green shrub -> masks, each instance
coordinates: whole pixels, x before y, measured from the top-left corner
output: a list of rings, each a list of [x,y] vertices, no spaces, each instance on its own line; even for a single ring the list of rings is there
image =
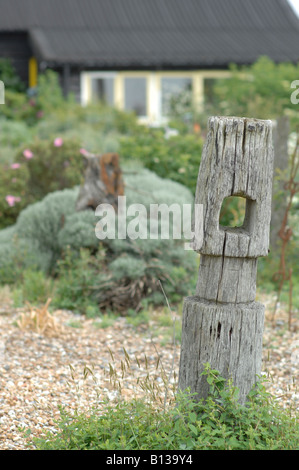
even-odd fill
[[[109,270],[113,277],[116,282],[121,280],[126,277],[132,280],[136,279],[141,278],[145,275],[146,267],[147,267],[146,262],[142,259],[138,259],[124,254],[124,256],[121,256],[112,261],[109,265]]]
[[[13,228],[0,232],[0,246],[5,252],[5,256],[0,261],[0,272],[5,273],[9,266],[13,267],[17,254],[10,242],[9,235],[12,231],[21,244],[26,246],[28,253],[20,255],[20,267],[27,266],[27,259],[33,259],[37,268],[49,273],[58,274],[56,298],[61,305],[81,310],[84,306],[80,305],[82,297],[97,303],[101,308],[124,313],[129,308],[141,308],[143,298],[150,298],[153,303],[160,303],[165,301],[161,291],[159,280],[163,282],[164,288],[171,301],[180,301],[182,296],[194,291],[195,284],[197,256],[192,252],[184,250],[183,240],[170,239],[129,239],[104,239],[101,244],[95,234],[95,225],[98,221],[92,211],[75,212],[75,204],[78,194],[78,187],[71,189],[66,189],[49,194],[42,200],[30,205],[23,210]],[[127,207],[137,201],[149,208],[151,203],[178,203],[181,208],[183,204],[193,203],[190,191],[178,183],[163,179],[148,170],[136,168],[133,174],[125,169],[124,175],[127,199]],[[103,263],[99,264],[96,257],[102,245],[106,253]],[[148,237],[150,227],[149,217],[141,221]],[[80,251],[83,247],[89,251],[89,258],[80,259]],[[63,265],[68,249],[72,255],[67,258],[67,262]],[[89,279],[88,284],[84,280],[87,272]],[[127,223],[133,218],[128,217]],[[57,263],[60,259],[62,264]]]
[[[24,272],[28,269],[40,270],[46,273],[50,268],[53,256],[51,251],[41,247],[36,239],[19,238],[15,230],[15,226],[12,226],[0,231],[0,284],[15,284],[22,283],[24,279]]]
[[[298,125],[298,106],[292,104],[290,98],[292,90],[290,87],[292,82],[298,79],[299,68],[298,64],[286,63],[281,63],[275,64],[269,57],[260,57],[255,63],[249,66],[243,66],[239,67],[234,64],[230,66],[231,74],[231,79],[225,79],[217,80],[215,86],[215,99],[210,114],[215,114],[244,116],[262,119],[274,119],[285,114],[289,115],[294,130]]]
[[[26,93],[26,86],[18,78],[13,69],[10,65],[5,67],[4,75],[1,75],[2,67],[2,62],[0,59],[0,75],[5,84],[5,106],[1,107],[0,114],[10,120],[26,123],[26,126],[33,127],[37,124],[44,114],[49,112],[50,109],[63,106],[65,101],[62,94],[58,79],[58,74],[52,71],[48,70],[44,73],[39,75],[37,89],[31,89],[29,93]]]
[[[96,256],[91,256],[90,252],[86,249],[81,248],[78,254],[68,247],[65,252],[64,256],[57,263],[58,281],[57,279],[52,305],[65,309],[71,309],[81,313],[87,313],[92,311],[93,317],[100,313],[95,295],[95,291],[99,274],[103,266],[103,252],[99,250]]]
[[[20,215],[16,224],[0,231],[0,282],[5,284],[17,282],[18,280],[23,279],[23,271],[29,267],[49,273],[54,266],[61,253],[58,242],[58,234],[63,225],[64,217],[74,212],[75,208],[75,201],[78,193],[78,189],[74,189],[61,191],[50,194],[42,201],[30,205],[23,210]]]
[[[172,302],[177,302],[185,295],[195,290],[195,278],[197,267],[197,258],[194,252],[184,250],[182,240],[171,239],[171,232],[169,239],[164,239],[160,236],[157,240],[149,238],[150,222],[150,211],[148,210],[148,218],[140,222],[139,230],[147,234],[148,238],[144,239],[140,238],[133,240],[129,238],[103,241],[109,255],[109,262],[108,267],[109,279],[105,278],[98,293],[99,301],[104,298],[108,306],[111,301],[110,308],[119,311],[125,306],[135,308],[140,308],[142,299],[149,298],[153,303],[160,304],[165,302],[159,282],[162,282],[167,295]],[[182,208],[183,204],[192,204],[192,196],[189,190],[178,183],[162,178],[146,169],[136,169],[131,174],[129,167],[125,167],[124,174],[127,202],[127,207],[137,201],[148,209],[153,202],[159,204],[163,203],[168,204],[177,203]],[[130,221],[130,216],[127,220],[127,227]],[[118,292],[120,301],[118,305]]]
[[[15,226],[16,233],[19,238],[36,242],[39,246],[41,250],[52,252],[52,261],[54,262],[56,258],[60,254],[60,250],[58,240],[58,234],[63,227],[65,218],[69,215],[75,213],[75,203],[78,192],[78,188],[73,189],[66,189],[48,194],[43,200],[30,205],[22,211]]]
[[[32,126],[36,123],[39,118],[40,111],[37,107],[34,99],[30,98],[24,93],[11,90],[5,88],[5,105],[1,107],[0,115],[8,119],[9,120],[13,120],[19,122],[25,122],[28,126]]]
[[[15,156],[16,151],[19,147],[30,144],[32,141],[34,133],[32,129],[23,121],[10,120],[2,118],[0,122],[0,130],[1,160],[0,158],[1,163],[13,163],[14,160],[11,161],[4,157],[4,153],[2,150],[3,148],[11,150],[14,154],[13,159]]]
[[[23,208],[43,198],[49,193],[67,188],[71,188],[81,183],[84,175],[83,159],[80,149],[86,149],[95,153],[101,153],[118,151],[120,133],[128,133],[137,127],[137,120],[126,113],[99,105],[85,108],[71,102],[66,102],[60,107],[55,108],[54,103],[61,98],[57,96],[48,110],[48,114],[32,129],[22,122],[3,119],[0,134],[0,174],[0,228],[6,227],[14,223]],[[11,208],[5,199],[8,194],[17,198]],[[42,88],[40,98],[48,96],[48,92]],[[25,103],[27,97],[20,95]],[[16,169],[11,169],[13,164]]]
[[[49,193],[67,188],[71,188],[81,183],[83,176],[83,159],[80,153],[80,144],[78,140],[70,139],[46,140],[48,141],[37,140],[28,147],[24,147],[18,151],[14,161],[11,165],[3,165],[0,174],[0,227],[6,227],[14,223],[23,208],[43,198]],[[14,196],[11,205],[7,202],[7,196]]]
[[[22,148],[20,152],[16,155],[16,161],[27,166],[29,174],[28,191],[34,201],[41,199],[49,193],[67,188],[70,188],[81,183],[83,176],[83,160],[80,151],[80,142],[76,139],[63,139],[57,136],[57,139],[45,140],[47,141],[38,140],[34,141],[29,148]]]
[[[194,194],[195,190],[202,150],[203,143],[201,138],[192,134],[172,136],[167,139],[163,130],[159,129],[151,129],[141,127],[135,135],[120,138],[120,147],[119,152],[121,156],[125,161],[136,160],[141,162],[144,166],[163,178],[169,179],[177,182],[187,187]]]
[[[99,241],[95,236],[95,228],[96,222],[94,212],[90,210],[80,212],[71,212],[69,215],[65,214],[65,221],[60,230],[57,237],[58,246],[61,251],[65,251],[70,245],[74,251],[78,251],[82,248],[98,249]],[[77,196],[77,190],[73,193]]]
[[[18,92],[24,92],[25,90],[25,83],[23,83],[16,72],[16,71],[10,60],[6,58],[1,58],[0,61],[0,75],[1,79],[5,85],[6,90],[12,90]]]
[[[144,400],[121,401],[114,406],[107,403],[103,404],[104,410],[92,410],[86,415],[77,413],[73,415],[66,409],[61,408],[61,417],[57,424],[58,430],[55,434],[48,432],[45,438],[34,439],[37,450],[179,450],[183,451],[196,450],[298,450],[299,427],[297,419],[290,412],[279,407],[275,402],[275,398],[267,393],[263,384],[260,381],[250,395],[248,403],[243,407],[237,403],[237,389],[226,383],[217,371],[213,370],[207,365],[204,372],[210,385],[210,395],[207,400],[196,403],[188,391],[178,394],[175,406],[169,405],[162,413],[155,405]]]
[[[124,312],[129,308],[141,308],[143,299],[147,298],[153,303],[158,305],[165,302],[158,280],[162,281],[166,292],[172,302],[180,301],[183,295],[191,292],[195,289],[196,255],[192,252],[185,251],[181,240],[145,239],[119,239],[103,239],[103,246],[106,252],[104,265],[99,266],[91,261],[93,268],[93,278],[97,284],[91,283],[89,289],[89,298],[96,299],[102,309]],[[153,201],[159,203],[163,202],[167,203],[177,201],[181,204],[193,201],[190,192],[180,184],[163,179],[148,170],[140,169],[135,171],[134,175],[125,169],[125,180],[127,203],[127,207],[137,200],[148,208]],[[91,252],[96,251],[100,244],[94,233],[96,219],[92,211],[85,211],[65,216],[65,226],[60,231],[57,238],[59,246],[62,252],[69,248],[77,254],[80,247],[90,248]],[[64,266],[69,270],[69,276],[65,270],[59,274],[58,291],[60,281],[68,290],[69,282],[68,277],[81,269],[79,264],[75,263]],[[72,293],[71,297],[75,308],[80,301],[79,291],[78,298]],[[145,233],[149,231],[149,224],[147,218],[143,223],[146,224]],[[116,216],[116,227],[119,222]],[[80,271],[76,274],[80,279]],[[62,300],[63,294],[58,296]]]
[[[38,79],[38,83],[36,93],[36,100],[39,108],[46,114],[55,109],[58,109],[66,104],[59,81],[59,75],[55,72],[49,69],[43,73],[39,74]]]
[[[126,134],[138,128],[136,116],[134,113],[130,113],[114,108],[110,107],[103,103],[99,102],[85,106],[79,105],[71,94],[64,99],[59,81],[59,75],[52,70],[48,70],[39,76],[36,98],[37,105],[43,111],[43,117],[39,122],[37,127],[38,132],[46,132],[46,138],[50,137],[49,132],[45,129],[50,123],[50,130],[54,133],[73,130],[74,134],[86,127],[96,131],[100,134],[107,134],[114,132],[122,134]]]
[[[52,106],[51,103],[52,98],[48,99],[41,98],[41,94],[47,95],[48,91],[44,88],[43,90],[39,88],[38,99],[39,104],[43,101],[47,102],[48,110],[45,105],[41,104],[42,109],[45,109],[43,116],[38,122],[35,127],[36,131],[36,136],[40,139],[53,139],[57,136],[61,136],[66,139],[77,139],[80,135],[80,146],[92,153],[117,152],[119,147],[118,143],[120,135],[127,135],[135,131],[139,128],[136,117],[133,113],[129,113],[113,108],[107,106],[101,103],[91,104],[83,107],[72,100],[63,100],[59,106]]]
[[[26,301],[33,304],[45,304],[49,297],[51,299],[53,284],[51,278],[47,277],[43,271],[36,270],[31,267],[26,269],[22,273],[22,278],[20,284],[19,282],[20,287],[16,287],[19,293],[19,303],[22,299],[22,305],[25,300]]]
[[[25,84],[21,81],[10,60],[1,57],[0,62],[0,75],[1,79],[5,85],[5,104],[0,107],[0,117],[4,117],[9,120],[24,121],[28,124],[36,121],[36,112],[34,103],[25,93],[26,88]]]
[[[28,195],[28,189],[29,173],[26,164],[15,163],[11,165],[3,165],[0,172],[0,228],[4,228],[13,224],[16,220],[18,215],[21,211],[27,205],[29,200]]]

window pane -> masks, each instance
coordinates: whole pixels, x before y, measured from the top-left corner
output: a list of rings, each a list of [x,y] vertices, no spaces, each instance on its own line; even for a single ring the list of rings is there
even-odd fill
[[[166,116],[174,112],[178,105],[186,107],[191,105],[192,83],[192,79],[188,77],[184,78],[183,77],[179,78],[162,78],[162,115]]]
[[[92,79],[92,100],[95,101],[99,100],[111,106],[115,105],[114,104],[114,78],[109,77],[111,78],[98,78]]]
[[[212,78],[206,78],[208,79],[204,79],[204,95],[205,105],[213,105],[215,101],[215,97],[214,90],[216,82],[216,79]]]
[[[125,109],[129,111],[134,111],[137,116],[147,116],[146,97],[146,78],[125,78]]]

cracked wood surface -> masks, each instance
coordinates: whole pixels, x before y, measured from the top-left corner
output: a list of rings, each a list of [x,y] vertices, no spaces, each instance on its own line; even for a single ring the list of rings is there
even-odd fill
[[[256,381],[256,377],[261,372],[263,328],[264,324],[264,307],[261,303],[255,302],[234,306],[233,312],[230,304],[216,304],[212,302],[206,302],[196,297],[188,297],[185,301],[184,307],[182,329],[182,346],[179,379],[179,388],[183,390],[190,386],[192,392],[198,392],[198,399],[207,397],[209,390],[209,386],[206,381],[206,377],[201,375],[204,369],[204,364],[209,363],[214,369],[218,370],[223,377],[232,380],[235,386],[239,387],[239,403],[245,403],[247,395]]]

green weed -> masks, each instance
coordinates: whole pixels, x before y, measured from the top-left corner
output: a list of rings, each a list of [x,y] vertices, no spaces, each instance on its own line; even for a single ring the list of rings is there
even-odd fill
[[[226,384],[224,379],[207,364],[204,373],[210,386],[210,397],[205,401],[195,402],[189,391],[178,392],[176,399],[176,403],[161,411],[151,402],[144,400],[121,401],[113,406],[106,401],[101,409],[94,409],[90,415],[80,414],[71,415],[66,409],[61,408],[61,417],[57,423],[57,434],[48,433],[46,437],[33,440],[37,450],[298,450],[299,435],[298,416],[292,416],[290,412],[279,407],[272,396],[266,392],[263,383],[259,382],[251,392],[247,403],[243,407],[237,403],[238,390],[230,384]]]

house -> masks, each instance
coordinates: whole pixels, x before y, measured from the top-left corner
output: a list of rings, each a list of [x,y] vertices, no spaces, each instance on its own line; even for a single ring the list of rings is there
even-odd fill
[[[74,0],[0,0],[0,57],[10,57],[18,73],[29,87],[36,87],[37,74],[48,68],[59,71],[64,92],[73,92],[83,105],[92,100],[100,99],[126,110],[134,110],[140,118],[150,121],[161,120],[167,113],[171,98],[187,91],[200,107],[207,96],[215,78],[228,76],[229,63],[251,64],[262,55],[266,55],[276,62],[299,62],[299,20],[287,0]]]

